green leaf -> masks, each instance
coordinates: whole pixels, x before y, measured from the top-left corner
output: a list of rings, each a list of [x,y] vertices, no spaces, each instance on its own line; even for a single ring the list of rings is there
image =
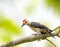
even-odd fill
[[[45,0],[45,2],[48,7],[52,7],[53,8],[55,13],[58,14],[60,14],[60,0]]]
[[[22,34],[22,30],[21,29],[13,20],[6,18],[2,16],[0,16],[0,41],[5,42],[11,41],[13,36],[16,37]]]
[[[20,28],[15,24],[14,23],[14,22],[8,19],[6,20],[5,20],[1,22],[0,23],[0,27],[2,27],[6,29],[7,30],[9,30],[9,32],[16,33],[16,34],[19,33]]]

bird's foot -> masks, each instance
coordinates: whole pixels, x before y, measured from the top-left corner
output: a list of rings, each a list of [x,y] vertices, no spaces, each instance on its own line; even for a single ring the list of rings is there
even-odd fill
[[[34,33],[36,34],[31,34],[35,36],[40,35],[40,33],[39,33]]]

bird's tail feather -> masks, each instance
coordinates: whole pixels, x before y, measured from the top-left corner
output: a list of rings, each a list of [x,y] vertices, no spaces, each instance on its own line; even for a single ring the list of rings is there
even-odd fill
[[[55,39],[54,35],[52,34],[50,30],[47,30],[47,31],[50,35],[51,36]]]

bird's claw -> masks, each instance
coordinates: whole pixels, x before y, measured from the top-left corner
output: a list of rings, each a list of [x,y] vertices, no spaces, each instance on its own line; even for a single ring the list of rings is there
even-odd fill
[[[35,36],[39,35],[41,34],[36,33],[35,34],[31,34]]]

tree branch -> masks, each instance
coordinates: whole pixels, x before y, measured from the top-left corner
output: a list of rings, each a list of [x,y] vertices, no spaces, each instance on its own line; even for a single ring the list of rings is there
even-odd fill
[[[41,34],[39,35],[33,36],[35,35],[28,36],[18,39],[14,41],[11,41],[5,44],[2,44],[0,47],[12,47],[16,45],[22,44],[23,43],[35,41],[35,40],[46,39],[47,36],[48,37],[52,37],[48,34],[45,35]],[[60,31],[54,31],[51,33],[55,36],[56,36],[60,37],[59,36]],[[46,36],[46,37],[45,37],[45,36]]]

